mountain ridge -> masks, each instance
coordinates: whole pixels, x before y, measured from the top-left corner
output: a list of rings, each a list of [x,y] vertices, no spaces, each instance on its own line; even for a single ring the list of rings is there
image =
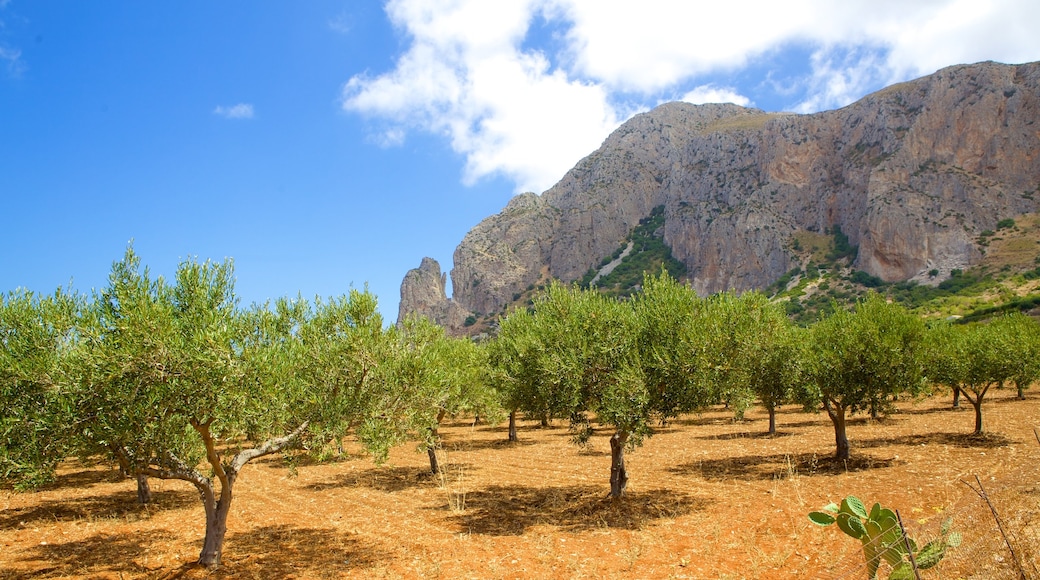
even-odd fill
[[[769,112],[727,104],[667,103],[627,121],[545,193],[516,195],[500,213],[487,217],[468,232],[454,252],[453,297],[420,304],[405,297],[416,293],[414,269],[402,284],[401,316],[418,311],[459,334],[468,316],[498,313],[527,291],[551,278],[574,282],[611,253],[655,207],[664,206],[663,241],[687,268],[686,278],[699,293],[765,288],[799,263],[799,254],[792,246],[799,232],[843,231],[859,250],[853,267],[886,281],[931,280],[979,262],[983,252],[975,238],[1000,220],[1040,210],[1040,63],[1009,65],[989,62],[945,68],[929,76],[887,87],[841,109],[805,115]]]

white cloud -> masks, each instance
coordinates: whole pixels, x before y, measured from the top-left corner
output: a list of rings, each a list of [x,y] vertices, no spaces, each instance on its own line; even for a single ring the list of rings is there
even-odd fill
[[[27,68],[27,66],[22,58],[22,54],[20,50],[3,46],[0,46],[0,61],[5,61],[8,74],[14,77],[20,76]]]
[[[696,87],[682,96],[679,100],[695,104],[718,103],[731,103],[746,107],[753,105],[749,99],[740,94],[735,89],[727,87],[719,87],[715,85],[709,84]]]
[[[218,106],[213,110],[213,114],[229,119],[252,119],[254,116],[254,108],[252,104],[240,103],[229,107]]]
[[[390,72],[354,75],[343,88],[343,107],[385,125],[376,141],[384,145],[402,144],[407,131],[418,130],[443,135],[466,160],[463,178],[468,184],[487,175],[504,175],[515,182],[518,190],[543,191],[598,145],[626,116],[655,104],[664,94],[680,94],[690,102],[728,101],[749,105],[748,88],[731,79],[752,65],[763,66],[780,54],[808,54],[799,73],[778,69],[755,81],[762,87],[784,87],[783,97],[798,111],[810,112],[844,105],[886,84],[926,74],[947,65],[991,59],[1012,63],[1040,59],[1040,36],[1033,30],[1040,19],[1040,3],[1033,0],[849,0],[841,2],[830,0],[748,0],[738,3],[687,2],[682,0],[644,0],[637,5],[623,0],[390,0],[385,7],[389,18],[409,42]],[[536,19],[545,19],[559,36],[543,46],[528,31]]]
[[[580,158],[595,149],[621,120],[602,87],[569,77],[565,72],[552,69],[544,53],[519,49],[537,5],[527,0],[497,1],[463,0],[450,3],[402,0],[388,3],[387,10],[395,24],[412,34],[413,46],[400,58],[394,71],[375,77],[356,75],[344,87],[344,108],[386,119],[397,127],[417,128],[447,136],[454,150],[467,156],[463,179],[468,184],[486,176],[500,174],[514,181],[517,190],[544,191]],[[386,144],[403,142],[403,133],[389,131],[376,141]]]

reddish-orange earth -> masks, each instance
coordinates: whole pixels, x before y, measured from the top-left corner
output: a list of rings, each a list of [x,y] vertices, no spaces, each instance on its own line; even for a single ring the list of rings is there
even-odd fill
[[[221,570],[213,572],[195,567],[204,528],[203,509],[192,487],[182,482],[153,480],[154,505],[137,507],[134,483],[108,465],[63,464],[56,483],[34,493],[0,492],[0,578],[801,578],[866,577],[859,544],[832,527],[821,528],[808,521],[806,513],[850,494],[898,510],[911,535],[922,542],[937,534],[941,521],[950,515],[965,539],[937,568],[924,572],[923,578],[1019,578],[1019,565],[1029,578],[1040,578],[1040,444],[1033,430],[1040,427],[1040,392],[1035,389],[1021,402],[1008,390],[995,391],[985,405],[987,437],[970,437],[974,419],[970,407],[953,412],[948,396],[898,404],[898,412],[879,422],[857,417],[849,426],[853,461],[833,462],[833,430],[825,416],[786,408],[778,415],[778,436],[765,436],[766,415],[756,408],[737,422],[723,408],[671,422],[626,458],[631,479],[625,499],[609,501],[609,433],[603,428],[585,449],[573,445],[565,424],[540,429],[535,422],[521,422],[520,443],[507,443],[505,426],[473,426],[461,421],[443,427],[442,477],[429,477],[427,457],[408,446],[395,450],[388,465],[379,467],[356,453],[334,463],[299,465],[295,475],[277,459],[247,464],[237,483]],[[989,508],[964,482],[975,484],[977,475],[1009,534],[1014,557],[1004,542]]]

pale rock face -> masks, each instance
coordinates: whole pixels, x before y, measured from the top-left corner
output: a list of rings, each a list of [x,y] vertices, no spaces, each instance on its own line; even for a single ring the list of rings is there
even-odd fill
[[[462,328],[469,313],[447,297],[445,291],[446,275],[442,273],[438,262],[432,258],[424,257],[419,267],[408,272],[402,282],[398,321],[400,324],[410,313],[426,317],[453,333]]]
[[[665,206],[664,239],[677,259],[685,263],[691,283],[700,294],[766,287],[797,263],[790,248],[792,234],[801,230],[821,232],[836,225],[860,248],[855,267],[888,281],[922,279],[933,267],[943,273],[972,265],[982,257],[974,238],[1001,219],[1040,209],[1040,63],[1017,65],[984,63],[947,68],[927,77],[886,88],[844,108],[810,115],[772,114],[733,105],[666,104],[629,120],[542,196],[529,193],[515,197],[500,214],[486,218],[465,236],[455,253],[452,274],[455,308],[483,314],[500,311],[519,292],[550,277],[572,282],[614,251],[631,229],[657,205]],[[439,282],[440,294],[429,299],[448,301]]]

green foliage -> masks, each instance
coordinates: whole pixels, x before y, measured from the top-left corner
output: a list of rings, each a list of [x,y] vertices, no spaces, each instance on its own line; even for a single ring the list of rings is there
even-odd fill
[[[765,293],[771,296],[784,291],[793,278],[802,272],[801,268],[796,266],[784,274],[768,287],[766,288]]]
[[[656,206],[647,218],[643,218],[614,254],[604,260],[600,267],[619,257],[626,246],[631,242],[634,248],[609,275],[601,277],[597,282],[597,287],[611,295],[620,296],[627,296],[632,294],[642,281],[644,273],[659,274],[662,270],[679,279],[686,273],[686,266],[672,256],[671,251],[659,234],[659,230],[664,226],[664,206]],[[593,277],[586,275],[589,280],[582,279],[582,286],[586,287]]]
[[[831,230],[833,237],[833,248],[827,255],[827,261],[834,262],[846,258],[851,261],[855,260],[858,253],[858,246],[854,246],[850,244],[848,236],[843,233],[839,225],[835,225]]]
[[[810,512],[808,517],[815,525],[826,526],[836,523],[843,533],[861,542],[869,578],[876,578],[882,560],[892,568],[888,577],[892,580],[914,579],[914,565],[918,569],[928,569],[937,565],[945,555],[947,549],[961,545],[961,535],[951,530],[952,519],[947,519],[942,524],[939,537],[931,541],[919,550],[917,542],[904,534],[895,512],[876,503],[868,513],[863,502],[854,496],[847,496],[839,505],[832,503],[823,507],[821,511]]]
[[[742,365],[747,373],[749,389],[771,414],[781,405],[807,398],[801,391],[805,388],[804,371],[807,332],[794,326],[787,317],[785,311],[776,303],[762,302],[751,321],[754,336],[743,345],[741,356]]]
[[[74,327],[82,307],[81,297],[59,290],[54,295],[42,297],[22,289],[0,297],[0,418],[0,480],[11,482],[18,489],[30,489],[53,479],[55,466],[67,453],[67,442],[64,436],[72,420],[62,400],[62,393],[69,381],[68,354],[77,342]]]
[[[631,309],[625,304],[594,291],[570,288],[554,283],[535,299],[533,312],[515,311],[502,321],[498,339],[492,348],[491,359],[498,368],[495,379],[509,408],[537,416],[568,417],[579,440],[587,436],[590,413],[595,414],[599,422],[631,434],[630,445],[637,445],[649,431],[649,415],[648,398],[636,350],[636,321]]]
[[[884,413],[891,404],[891,398],[900,393],[918,394],[922,389],[922,352],[924,344],[925,327],[923,321],[898,304],[889,303],[879,295],[872,293],[858,303],[854,311],[838,310],[812,327],[810,334],[811,351],[807,368],[811,388],[806,392],[804,401],[808,408],[816,408],[822,401],[835,427],[838,459],[848,459],[847,439],[843,443],[845,414],[869,409],[874,414]]]
[[[851,274],[850,279],[853,282],[869,288],[876,288],[881,286],[885,283],[881,278],[871,275],[866,272],[860,270],[856,270]]]
[[[973,405],[976,415],[975,434],[983,433],[982,403],[990,388],[1006,383],[1027,385],[1040,376],[1040,364],[1036,361],[1040,353],[1040,331],[1036,322],[1018,312],[1002,316],[987,324],[954,325],[941,323],[928,331],[927,374],[932,381],[961,392]]]
[[[659,277],[645,275],[642,292],[631,303],[639,320],[639,333],[638,344],[641,364],[649,393],[651,407],[664,418],[701,409],[720,400],[722,396],[709,374],[711,362],[708,357],[711,326],[722,322],[711,318],[708,300],[699,297],[691,288],[662,273]]]
[[[415,416],[411,424],[416,436],[422,441],[421,449],[436,445],[437,441],[432,439],[441,420],[446,416],[454,417],[463,414],[478,415],[493,423],[501,420],[502,412],[496,393],[485,380],[488,374],[486,349],[468,339],[447,337],[443,329],[423,317],[410,316],[406,318],[400,327],[398,353],[387,362],[395,366],[394,372],[398,379],[397,394],[411,393],[409,409]]]
[[[1015,226],[1015,220],[1012,218],[1006,218],[999,221],[996,226],[998,230],[1014,228]]]

